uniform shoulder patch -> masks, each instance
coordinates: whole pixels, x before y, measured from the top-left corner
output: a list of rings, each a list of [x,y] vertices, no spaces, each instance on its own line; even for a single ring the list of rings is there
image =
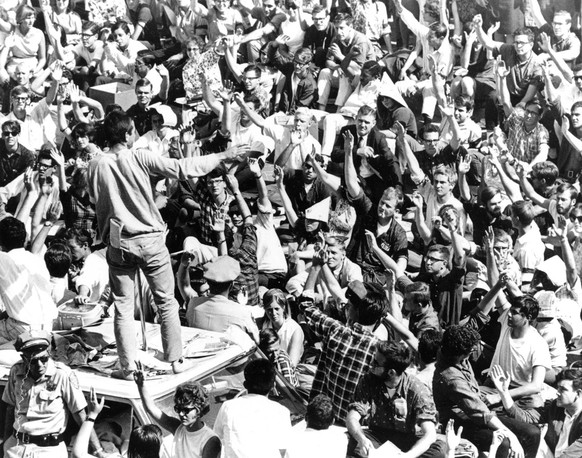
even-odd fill
[[[71,371],[71,372],[69,375],[69,381],[72,387],[76,389],[79,389],[80,387],[78,379],[76,375],[75,371]]]

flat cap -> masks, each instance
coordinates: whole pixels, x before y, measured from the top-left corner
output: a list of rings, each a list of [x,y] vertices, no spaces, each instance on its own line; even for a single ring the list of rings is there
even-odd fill
[[[17,351],[21,352],[37,348],[41,351],[49,347],[51,340],[51,336],[49,332],[38,330],[31,330],[20,334],[16,340],[14,346]]]
[[[225,283],[234,281],[240,274],[240,265],[238,261],[229,256],[219,256],[208,263],[204,265],[204,279],[217,283]]]

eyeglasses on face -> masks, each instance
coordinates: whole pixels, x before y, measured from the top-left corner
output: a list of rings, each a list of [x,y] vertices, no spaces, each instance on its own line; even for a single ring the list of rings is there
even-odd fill
[[[41,163],[39,162],[38,164],[38,168],[41,169],[47,169],[52,168],[52,164]]]
[[[174,407],[174,411],[179,414],[182,413],[183,413],[186,415],[193,411],[193,410],[197,410],[197,407],[193,406],[194,407],[188,407],[179,405],[175,405]]]
[[[10,131],[2,131],[2,136],[5,137],[14,137],[18,136],[18,133]]]
[[[425,263],[429,262],[434,263],[440,262],[444,262],[444,260],[442,259],[437,258],[430,256],[426,256],[425,259]]]
[[[570,217],[570,221],[572,222],[577,221],[580,223],[582,223],[582,215],[571,215]]]
[[[573,79],[576,80],[582,80],[582,75],[573,75]]]
[[[25,356],[24,358],[30,363],[39,363],[46,364],[48,361],[50,359],[48,355],[44,355],[44,356],[30,358]]]

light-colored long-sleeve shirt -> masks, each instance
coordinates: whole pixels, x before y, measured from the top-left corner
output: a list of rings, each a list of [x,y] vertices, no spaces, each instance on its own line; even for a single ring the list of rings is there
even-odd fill
[[[121,227],[121,234],[126,237],[165,231],[165,225],[155,203],[150,179],[151,175],[182,180],[206,175],[220,164],[220,156],[212,155],[202,157],[179,159],[172,159],[161,157],[147,150],[122,150],[116,153],[105,153],[93,159],[88,166],[89,196],[95,201],[98,226],[103,240],[109,242],[111,220]]]

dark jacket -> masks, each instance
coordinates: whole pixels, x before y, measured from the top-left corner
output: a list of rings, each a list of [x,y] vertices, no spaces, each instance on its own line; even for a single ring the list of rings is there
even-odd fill
[[[366,145],[372,148],[377,156],[369,159],[368,162],[372,168],[378,172],[383,183],[384,189],[401,183],[401,175],[399,165],[393,153],[389,148],[386,137],[375,126],[367,136]],[[362,158],[356,154],[358,147],[358,137],[355,125],[343,127],[340,131],[339,142],[331,157],[332,161],[340,163],[344,162],[343,138],[343,134],[350,131],[354,138],[354,144],[353,155],[356,171],[358,171],[361,163]]]
[[[527,423],[536,424],[548,424],[548,429],[545,438],[546,443],[551,451],[554,452],[558,443],[559,437],[562,430],[565,418],[565,412],[564,408],[558,407],[555,400],[547,401],[544,406],[536,409],[523,410],[514,403],[510,409],[506,411],[509,416],[516,419]],[[572,424],[568,438],[568,446],[560,456],[563,458],[578,458],[582,456],[582,414],[579,414]]]
[[[285,83],[283,89],[279,106],[279,110],[286,113],[294,113],[298,107],[304,107],[311,108],[316,104],[318,99],[317,86],[317,82],[310,73],[303,79],[298,82],[296,90],[294,95],[292,90],[293,68],[291,71],[285,74]]]

